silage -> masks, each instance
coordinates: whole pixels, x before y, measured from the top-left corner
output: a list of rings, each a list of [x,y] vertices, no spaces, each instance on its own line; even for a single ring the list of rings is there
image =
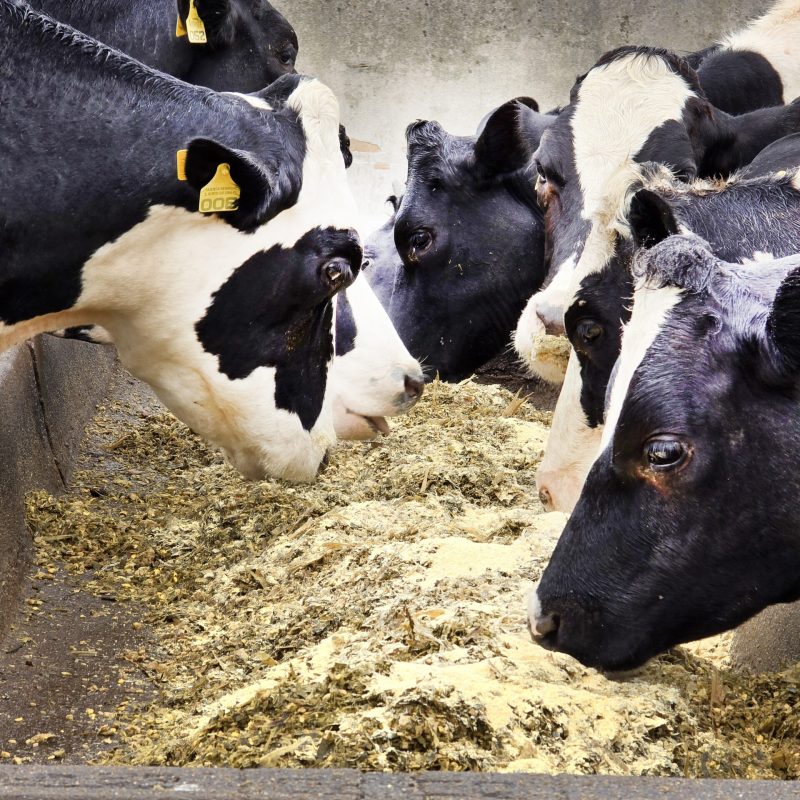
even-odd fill
[[[159,684],[162,697],[150,708],[122,711],[113,763],[252,766],[347,766],[365,769],[522,769],[545,772],[772,777],[798,776],[797,672],[752,679],[725,669],[726,638],[658,659],[633,678],[611,681],[565,656],[546,652],[531,643],[525,627],[524,593],[538,577],[565,521],[561,515],[545,514],[536,497],[534,471],[543,450],[549,417],[501,389],[468,383],[455,387],[434,383],[417,409],[380,442],[341,444],[321,479],[312,486],[289,486],[273,480],[247,484],[168,414],[119,428],[101,413],[97,423],[119,468],[83,471],[71,496],[56,499],[40,493],[30,498],[29,515],[41,562],[63,561],[77,572],[91,571],[95,591],[145,603],[159,648],[125,654]]]

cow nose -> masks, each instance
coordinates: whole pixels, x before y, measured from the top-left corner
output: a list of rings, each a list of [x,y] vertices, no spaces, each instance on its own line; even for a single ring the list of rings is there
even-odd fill
[[[556,632],[558,630],[560,620],[559,615],[551,613],[540,615],[535,618],[532,630],[533,637],[538,640]]]
[[[424,381],[422,378],[413,376],[407,374],[404,381],[405,393],[406,397],[409,402],[416,402],[422,395],[424,391]]]
[[[539,491],[539,499],[546,511],[550,512],[554,510],[554,506],[553,502],[552,497],[549,491],[546,487],[542,487]]]

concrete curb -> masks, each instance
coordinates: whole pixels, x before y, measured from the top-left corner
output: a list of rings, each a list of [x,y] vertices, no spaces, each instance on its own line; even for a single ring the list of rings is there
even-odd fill
[[[798,797],[800,790],[795,784],[774,781],[728,781],[590,776],[545,776],[522,774],[446,773],[437,772],[392,774],[362,773],[352,770],[318,770],[199,768],[49,767],[0,767],[0,800],[76,800],[81,797],[96,800],[163,800],[188,797],[199,800],[248,800],[259,798],[274,800],[460,800],[476,799],[545,800],[725,800],[781,800]]]
[[[63,491],[71,475],[85,427],[106,390],[115,356],[113,349],[81,342],[41,337],[0,354],[0,395],[2,399],[0,418],[0,637],[4,634],[14,616],[29,563],[31,548],[29,536],[25,528],[23,503],[26,492],[39,488],[54,492]]]

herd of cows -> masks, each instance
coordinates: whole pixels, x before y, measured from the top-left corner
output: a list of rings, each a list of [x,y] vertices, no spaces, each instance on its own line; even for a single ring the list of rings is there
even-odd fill
[[[800,96],[800,0],[782,0],[737,34],[688,57],[649,47],[625,46],[606,54],[574,84],[567,105],[543,114],[531,97],[516,98],[486,114],[474,136],[454,136],[431,120],[408,126],[408,179],[387,223],[364,238],[345,172],[352,159],[335,95],[318,80],[295,73],[298,39],[288,20],[263,0],[0,0],[0,157],[6,200],[0,209],[0,351],[41,332],[114,343],[126,368],[150,385],[176,416],[209,441],[245,476],[312,480],[336,438],[369,438],[388,431],[385,417],[407,412],[423,393],[425,374],[459,382],[512,343],[531,373],[563,385],[537,483],[544,507],[572,514],[528,607],[533,638],[601,669],[628,669],[675,644],[730,629],[770,604],[800,598],[800,468]],[[572,348],[566,375],[541,353],[551,335],[566,335]]]

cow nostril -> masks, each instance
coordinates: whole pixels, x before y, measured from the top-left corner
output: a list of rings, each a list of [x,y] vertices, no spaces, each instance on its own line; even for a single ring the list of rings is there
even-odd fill
[[[534,620],[533,633],[535,638],[544,637],[556,632],[559,627],[560,619],[559,615],[551,613],[539,616]]]
[[[552,497],[548,489],[543,487],[539,491],[539,498],[546,511],[552,511],[554,507]]]
[[[406,374],[404,384],[406,397],[410,400],[418,400],[422,395],[424,391],[424,380],[407,375]]]

